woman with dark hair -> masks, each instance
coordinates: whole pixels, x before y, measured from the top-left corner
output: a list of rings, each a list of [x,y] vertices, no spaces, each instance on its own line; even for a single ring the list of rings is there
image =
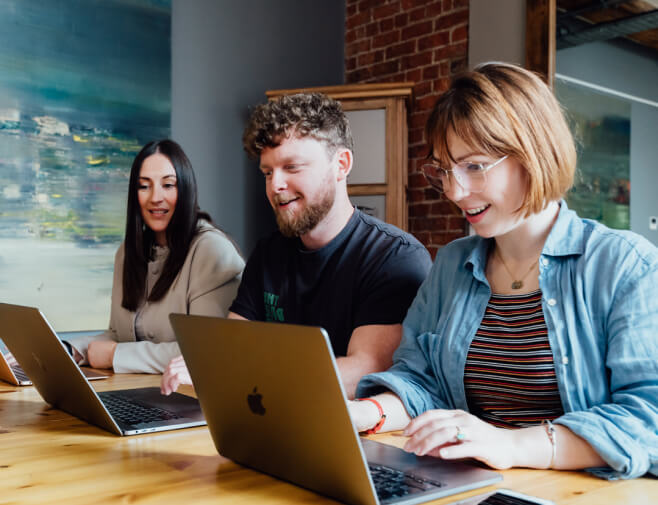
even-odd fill
[[[238,288],[244,261],[230,238],[214,226],[209,215],[199,210],[197,199],[197,186],[191,163],[179,145],[171,140],[159,140],[146,144],[134,159],[130,176],[125,239],[116,253],[109,330],[99,335],[79,338],[70,342],[75,358],[96,368],[113,368],[115,372],[136,373],[161,373],[172,358],[180,354],[168,317],[171,312],[220,316],[225,316]]]
[[[476,234],[455,241],[439,250],[432,268],[403,321],[403,337],[388,371],[363,377],[355,394],[368,400],[350,402],[351,415],[361,431],[404,430],[407,451],[447,459],[474,458],[496,468],[522,467],[570,470],[585,469],[608,479],[629,478],[658,473],[658,249],[645,239],[629,231],[613,230],[592,220],[579,218],[562,199],[572,183],[577,160],[574,142],[559,105],[549,88],[535,74],[511,64],[489,63],[458,76],[439,98],[426,124],[429,158],[423,169],[428,182],[461,210]]]

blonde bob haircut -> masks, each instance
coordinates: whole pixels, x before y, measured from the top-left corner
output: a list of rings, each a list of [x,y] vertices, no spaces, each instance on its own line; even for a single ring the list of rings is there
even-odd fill
[[[484,63],[472,70],[455,77],[447,91],[439,97],[428,119],[425,130],[431,155],[444,168],[451,167],[456,163],[447,146],[447,135],[450,130],[471,148],[485,155],[496,157],[507,155],[517,160],[526,171],[528,184],[526,194],[519,211],[526,216],[539,212],[550,202],[561,199],[573,183],[576,161],[576,153],[574,141],[559,104],[548,86],[535,74],[517,66],[503,63]]]

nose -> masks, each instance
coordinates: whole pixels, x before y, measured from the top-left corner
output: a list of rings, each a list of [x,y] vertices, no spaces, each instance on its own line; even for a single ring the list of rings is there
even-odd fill
[[[287,188],[287,179],[284,171],[277,169],[273,169],[270,177],[268,181],[269,186],[271,191],[277,193],[283,191]]]
[[[161,202],[163,199],[163,190],[158,185],[154,185],[152,189],[150,194],[150,198],[151,202]]]
[[[465,198],[470,195],[471,191],[466,189],[451,175],[450,184],[444,193],[446,197],[453,202],[457,202]]]

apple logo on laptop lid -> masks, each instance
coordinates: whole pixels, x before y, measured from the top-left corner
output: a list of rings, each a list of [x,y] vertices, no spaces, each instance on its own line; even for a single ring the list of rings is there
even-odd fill
[[[257,392],[257,387],[254,387],[253,392],[247,396],[247,402],[250,409],[254,414],[261,415],[265,415],[266,410],[262,403],[262,394]]]

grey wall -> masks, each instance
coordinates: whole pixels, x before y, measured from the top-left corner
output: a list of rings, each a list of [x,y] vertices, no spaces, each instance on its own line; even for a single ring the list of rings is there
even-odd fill
[[[526,0],[470,0],[469,5],[469,67],[473,67],[480,63],[490,61],[502,61],[511,63],[524,64],[525,60],[525,28]]]
[[[200,206],[211,214],[217,223],[234,237],[245,254],[249,254],[257,239],[275,228],[271,210],[265,198],[262,178],[257,170],[257,163],[249,160],[242,149],[241,136],[250,106],[265,101],[264,91],[273,89],[340,84],[344,81],[344,42],[345,0],[173,0],[172,11],[172,137],[183,145],[194,166],[200,190]]]
[[[654,53],[648,53],[646,49],[629,43],[622,44],[605,42],[596,42],[558,51],[556,58],[556,69],[557,73],[578,79],[647,100],[658,102],[658,59]],[[658,216],[658,135],[658,108],[638,102],[631,102],[631,165],[630,169],[631,187],[630,215],[631,221],[631,230],[644,236],[658,246],[658,231],[649,229],[649,216]]]

